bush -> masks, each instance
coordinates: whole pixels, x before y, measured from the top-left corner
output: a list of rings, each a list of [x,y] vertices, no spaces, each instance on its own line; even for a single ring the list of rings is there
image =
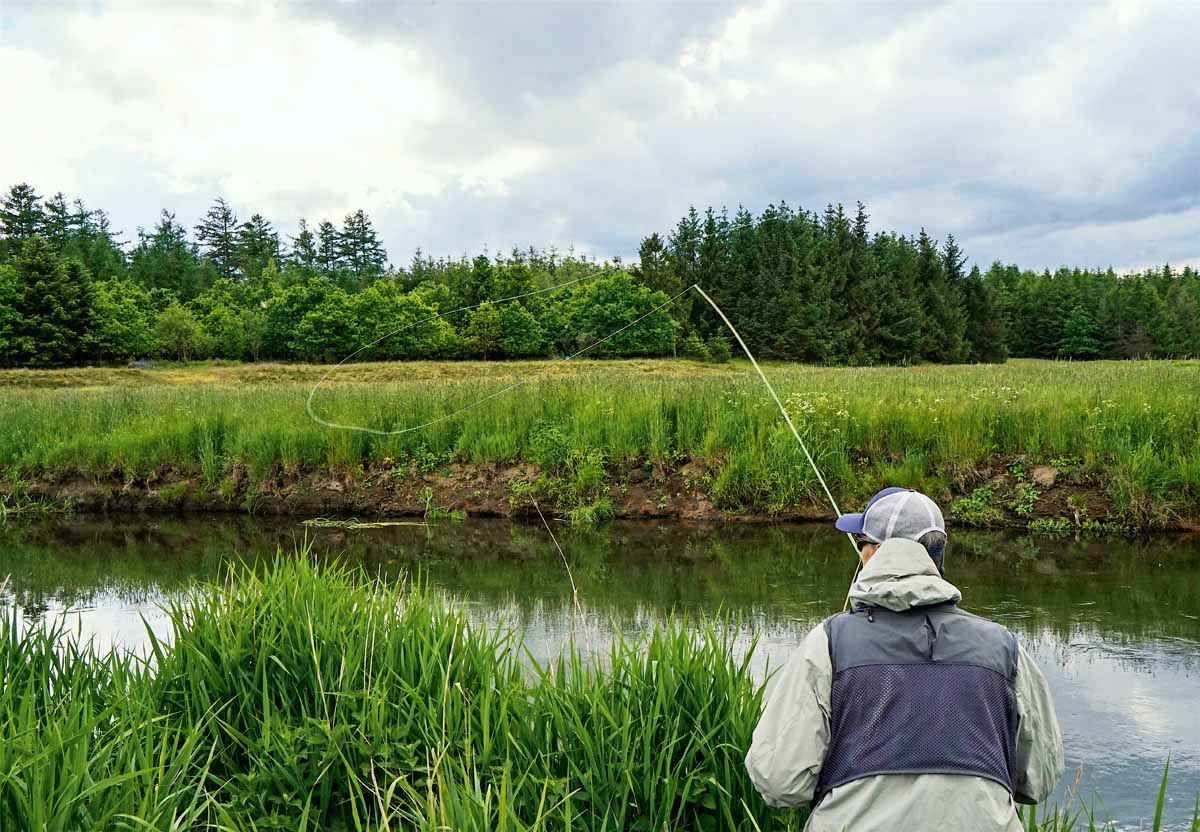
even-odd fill
[[[699,361],[706,361],[710,359],[710,355],[709,348],[699,336],[695,333],[690,333],[683,341],[679,349],[681,356],[687,358]]]
[[[707,344],[709,359],[712,363],[723,364],[727,363],[731,360],[732,352],[729,343],[725,338],[718,336],[714,336]]]

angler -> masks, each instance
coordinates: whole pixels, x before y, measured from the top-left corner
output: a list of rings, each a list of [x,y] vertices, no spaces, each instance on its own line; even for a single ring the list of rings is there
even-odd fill
[[[862,514],[841,515],[836,528],[855,536],[863,568],[850,593],[851,609],[828,619],[809,633],[774,683],[745,762],[753,783],[770,806],[813,806],[808,832],[891,832],[898,829],[985,832],[1021,831],[1015,803],[1037,803],[1050,795],[1064,768],[1062,740],[1045,678],[1007,628],[958,609],[961,592],[942,577],[946,537],[942,514],[932,499],[909,489],[888,488],[875,495]]]

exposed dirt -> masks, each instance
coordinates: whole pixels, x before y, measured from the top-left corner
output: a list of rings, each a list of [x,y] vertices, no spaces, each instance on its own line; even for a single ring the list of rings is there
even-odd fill
[[[20,484],[21,496],[86,513],[129,512],[248,512],[309,517],[332,516],[378,517],[421,516],[431,509],[458,510],[481,518],[535,515],[534,498],[546,514],[565,514],[574,507],[568,498],[556,498],[555,481],[534,464],[478,465],[455,463],[424,471],[413,465],[379,463],[360,470],[276,470],[254,481],[240,466],[217,483],[203,483],[198,476],[166,467],[143,477],[93,477],[70,471],[48,474]],[[949,487],[937,495],[951,524],[974,526],[1030,526],[1065,532],[1090,525],[1097,531],[1176,530],[1200,531],[1200,517],[1169,509],[1146,518],[1117,514],[1103,484],[1092,478],[1017,459],[997,459],[983,468],[948,472]],[[717,506],[705,488],[707,466],[700,460],[685,460],[674,470],[636,466],[610,468],[606,496],[613,518],[665,518],[708,521],[761,522],[828,520],[832,516],[828,507],[815,499],[773,514],[753,507]],[[3,483],[0,493],[12,497],[13,484]]]

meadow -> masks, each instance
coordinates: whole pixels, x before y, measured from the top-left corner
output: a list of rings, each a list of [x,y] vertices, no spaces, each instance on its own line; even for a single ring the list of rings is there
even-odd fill
[[[768,809],[755,794],[741,763],[763,700],[763,686],[749,671],[751,656],[734,654],[728,619],[668,620],[636,640],[617,640],[594,661],[569,643],[557,659],[541,665],[523,654],[520,637],[504,626],[482,629],[420,583],[373,581],[351,568],[315,564],[302,552],[267,565],[234,568],[219,582],[197,585],[170,608],[171,639],[155,642],[146,660],[123,653],[100,654],[52,624],[26,627],[14,611],[0,621],[0,828],[40,830],[472,830],[799,830],[804,813]],[[1048,832],[1104,828],[1087,810],[1074,805],[1064,812],[1047,809],[1027,814],[1026,828]],[[1165,771],[1153,829],[1158,830],[1167,775]],[[1200,831],[1200,811],[1189,826]]]
[[[391,436],[327,429],[310,420],[304,410],[309,389],[329,368],[315,365],[169,365],[148,369],[13,370],[0,372],[0,457],[8,505],[29,493],[55,498],[55,483],[74,478],[129,489],[164,483],[179,493],[208,494],[251,509],[253,496],[305,476],[334,474],[347,482],[398,481],[458,465],[480,470],[525,465],[521,478],[505,480],[507,503],[518,508],[529,495],[586,520],[621,512],[623,498],[647,471],[666,515],[681,491],[701,495],[726,516],[828,516],[817,482],[766,391],[746,362],[716,365],[680,360],[549,362],[423,362],[350,365],[337,371],[315,400],[315,411],[327,420],[389,431],[435,421],[421,430]],[[910,484],[946,502],[957,523],[981,525],[1021,524],[1057,531],[1198,527],[1200,518],[1200,361],[1063,362],[1015,360],[1003,365],[829,368],[777,363],[766,368],[840,503],[854,506],[883,484]],[[451,506],[466,496],[452,491],[438,497]],[[486,398],[519,381],[529,382],[518,390]]]

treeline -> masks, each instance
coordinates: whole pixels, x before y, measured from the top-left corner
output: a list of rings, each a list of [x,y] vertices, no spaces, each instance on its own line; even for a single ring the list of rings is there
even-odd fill
[[[571,354],[617,331],[590,356],[682,355],[724,361],[731,345],[711,308],[686,287],[698,282],[715,298],[761,357],[831,364],[994,362],[1013,356],[1090,358],[1200,355],[1200,277],[1190,268],[1177,273],[1168,267],[1132,275],[1080,270],[1034,273],[996,263],[985,273],[965,267],[966,256],[955,241],[870,232],[863,205],[851,217],[839,206],[815,213],[771,205],[760,215],[691,210],[666,237],[653,233],[641,243],[638,263],[602,262],[553,251],[515,250],[505,255],[436,260],[418,252],[406,267],[392,266],[369,216],[360,210],[335,223],[300,221],[296,235],[285,239],[259,213],[243,220],[220,198],[192,230],[167,212],[130,242],[112,228],[105,213],[58,194],[44,199],[29,185],[12,186],[0,202],[0,365],[45,366],[125,362],[138,358],[336,361],[360,349],[356,359],[508,358]]]

